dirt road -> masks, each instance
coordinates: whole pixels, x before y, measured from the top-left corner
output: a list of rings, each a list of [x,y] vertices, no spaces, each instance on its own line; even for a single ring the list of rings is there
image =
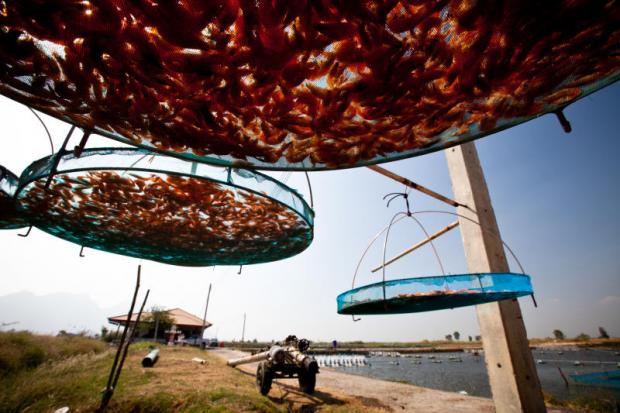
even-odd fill
[[[462,395],[454,393],[419,387],[412,385],[375,379],[342,373],[329,368],[321,368],[317,381],[317,389],[320,398],[320,393],[353,397],[369,407],[381,408],[391,411],[430,413],[442,413],[450,411],[464,413],[482,413],[495,411],[492,400],[486,398]],[[240,357],[248,354],[239,351],[224,349],[219,349],[212,353],[225,360]],[[290,391],[297,388],[297,382],[292,380],[281,380],[273,387],[277,391]],[[256,363],[238,366],[238,368],[250,374],[254,374],[256,370]],[[549,410],[549,412],[559,413],[561,410]]]

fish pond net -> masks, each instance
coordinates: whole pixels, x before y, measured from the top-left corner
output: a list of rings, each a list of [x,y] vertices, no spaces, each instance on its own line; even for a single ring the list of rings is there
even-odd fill
[[[593,373],[581,374],[576,374],[570,375],[571,378],[576,384],[605,387],[620,389],[620,370],[612,370],[614,371],[597,372]]]
[[[88,149],[78,158],[71,153],[62,153],[36,161],[23,172],[15,198],[20,211],[27,216],[31,224],[51,234],[82,246],[138,258],[185,266],[242,265],[274,261],[295,255],[308,247],[313,237],[313,211],[296,191],[263,174],[240,169],[217,167],[189,162],[139,149],[108,148],[104,149]]]
[[[329,1],[232,2],[226,1],[184,2],[128,2],[117,0],[73,2],[26,0],[0,1],[0,94],[93,132],[124,142],[208,163],[271,169],[325,169],[358,166],[424,154],[472,140],[562,108],[620,78],[620,4],[615,1],[542,1],[484,2],[453,0],[406,2],[382,1],[351,2]]]
[[[18,229],[29,225],[25,218],[16,208],[14,200],[14,196],[18,186],[18,177],[5,168],[0,165],[0,229]]]
[[[506,273],[482,273],[478,274],[468,274],[409,278],[385,281],[360,287],[341,294],[337,297],[338,314],[365,315],[411,313],[455,308],[509,299],[534,294],[529,276],[524,274]]]

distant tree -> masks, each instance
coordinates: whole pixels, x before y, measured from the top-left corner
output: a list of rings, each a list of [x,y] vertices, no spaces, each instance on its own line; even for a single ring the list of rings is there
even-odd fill
[[[575,337],[575,340],[578,341],[589,341],[591,337],[588,335],[584,333],[580,333],[579,335]]]
[[[448,341],[452,341],[453,338],[451,334],[449,334],[445,336],[445,339]]]
[[[255,337],[252,341],[253,344],[257,344],[257,342],[258,342],[256,338]]]
[[[472,342],[473,340],[472,336],[470,336],[472,335],[468,336],[469,342]]]
[[[598,327],[599,331],[599,338],[605,339],[609,339],[610,338],[605,328],[601,327]]]
[[[458,341],[459,341],[460,337],[460,333],[457,331],[456,330],[453,334],[455,340]]]
[[[104,326],[102,326],[101,329],[101,338],[104,339],[107,335],[109,332],[109,330]]]
[[[154,329],[153,334],[154,339],[156,339],[163,336],[164,333],[171,328],[173,324],[173,320],[170,315],[168,311],[158,306],[152,306],[149,314],[142,318],[144,323],[142,328],[147,330],[143,333],[149,332],[152,327]]]
[[[555,329],[554,331],[553,329],[553,334],[555,338],[555,339],[559,340],[563,340],[565,339],[565,335],[561,330],[557,329]]]

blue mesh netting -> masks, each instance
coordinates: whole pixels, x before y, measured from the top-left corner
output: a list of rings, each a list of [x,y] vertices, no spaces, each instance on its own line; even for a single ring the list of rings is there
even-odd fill
[[[385,281],[356,288],[337,296],[338,313],[361,315],[410,313],[454,308],[519,297],[532,294],[533,291],[529,275],[509,273],[482,273],[472,274],[410,278]]]
[[[14,199],[14,195],[18,185],[18,178],[11,172],[0,165],[0,229],[18,229],[29,225],[24,216],[17,211]]]
[[[600,372],[585,374],[575,374],[569,376],[578,384],[589,385],[607,387],[616,388],[620,388],[620,370],[613,370],[615,371]]]
[[[52,156],[35,162],[23,172],[16,196],[17,205],[35,226],[51,234],[83,246],[139,258],[186,266],[241,265],[272,261],[292,256],[308,247],[313,237],[313,211],[297,192],[265,175],[250,171],[197,164],[139,149],[86,149],[79,159],[68,153],[61,157],[48,189],[44,188],[54,164]]]
[[[81,127],[121,141],[211,163],[277,169],[318,169],[351,167],[424,154],[481,137],[559,109],[620,78],[620,4],[616,1],[508,1],[423,0],[412,3],[374,0],[361,2],[325,1],[232,2],[221,0],[198,2],[129,2],[118,0],[72,2],[29,0],[8,0],[0,3],[0,93]]]

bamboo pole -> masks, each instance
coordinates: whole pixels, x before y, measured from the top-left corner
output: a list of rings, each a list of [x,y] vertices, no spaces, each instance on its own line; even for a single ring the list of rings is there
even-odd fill
[[[135,304],[140,285],[141,265],[139,265],[138,268],[136,284],[132,301],[127,318],[126,323],[123,330],[119,344],[112,367],[108,380],[106,388],[110,388],[113,380],[114,374],[120,355],[120,353],[126,337],[127,331],[129,327]]]
[[[377,165],[371,165],[366,167],[374,171],[392,179],[405,185],[411,188],[421,192],[429,196],[454,207],[465,206],[434,191],[398,175],[392,172]]]
[[[127,318],[115,356],[110,372],[106,386],[103,392],[102,399],[98,412],[104,412],[113,394],[113,387],[112,385],[117,367],[120,355],[123,349],[127,333],[130,323],[138,292],[140,287],[141,265],[138,266],[136,283],[132,300]]]
[[[427,238],[417,243],[411,247],[401,252],[401,253],[390,259],[383,264],[371,270],[374,273],[378,271],[403,257],[408,254],[414,251],[432,241],[442,235],[457,227],[460,223],[457,221],[450,224],[444,228],[432,234]]]
[[[132,341],[135,336],[136,331],[139,327],[139,324],[141,316],[149,295],[150,291],[148,289],[140,309],[137,315],[135,323],[132,329],[128,340],[124,347],[123,354],[118,367],[116,373],[112,386],[112,391],[115,389],[118,381],[127,355],[128,349]]]

